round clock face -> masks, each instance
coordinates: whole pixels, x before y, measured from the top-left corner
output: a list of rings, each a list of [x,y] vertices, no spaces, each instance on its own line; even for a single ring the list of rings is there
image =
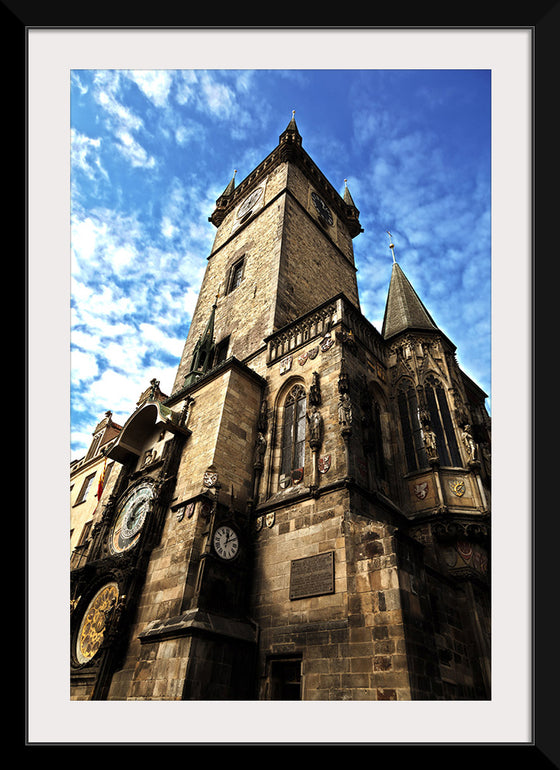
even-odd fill
[[[326,203],[315,192],[311,192],[311,196],[314,204],[321,218],[329,224],[332,225],[333,221],[332,213]]]
[[[108,616],[118,599],[118,586],[116,582],[111,582],[103,586],[95,595],[89,604],[81,622],[77,637],[75,651],[78,662],[82,664],[92,659],[99,649],[102,643]]]
[[[237,212],[237,217],[242,218],[251,212],[251,211],[255,205],[260,199],[263,193],[263,188],[261,187],[253,191],[240,205]]]
[[[237,534],[234,529],[227,525],[223,525],[218,527],[214,534],[213,541],[214,548],[216,552],[222,559],[229,560],[233,559],[238,554],[239,548],[239,539]]]
[[[113,526],[110,541],[110,550],[115,554],[125,551],[133,547],[139,539],[140,533],[153,498],[153,489],[148,483],[137,487],[129,493],[119,507],[117,518]]]

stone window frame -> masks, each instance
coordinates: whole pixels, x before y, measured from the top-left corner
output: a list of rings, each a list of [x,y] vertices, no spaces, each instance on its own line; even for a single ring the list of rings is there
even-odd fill
[[[285,489],[303,481],[303,476],[299,482],[294,480],[294,472],[300,468],[305,469],[305,461],[307,430],[306,408],[308,395],[304,383],[300,380],[293,380],[286,384],[285,390],[278,403],[277,416],[278,453],[277,481],[279,490]],[[290,440],[286,441],[288,435],[286,418],[291,410],[290,421]],[[296,462],[298,444],[300,448],[300,454],[303,461],[301,465]],[[297,436],[298,426],[300,430],[299,439]],[[293,404],[294,409],[290,410]]]
[[[226,295],[228,295],[234,291],[242,283],[244,279],[246,260],[246,256],[244,255],[235,261],[230,267],[226,285]]]
[[[227,335],[227,336],[223,338],[215,345],[214,366],[218,365],[226,360],[228,355],[231,339],[231,335]]]
[[[74,506],[83,503],[86,499],[90,489],[92,486],[97,472],[93,472],[85,478],[77,498],[75,502],[74,501]]]

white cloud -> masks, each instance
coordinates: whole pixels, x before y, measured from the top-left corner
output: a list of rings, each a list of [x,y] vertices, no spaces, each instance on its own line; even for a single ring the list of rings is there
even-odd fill
[[[71,379],[73,386],[87,382],[93,381],[98,374],[99,370],[96,357],[90,353],[77,350],[71,352]]]
[[[148,348],[154,351],[164,351],[178,357],[181,355],[184,343],[184,339],[171,337],[163,328],[151,323],[141,323],[139,329],[141,338]]]
[[[109,82],[104,79],[101,87],[97,89],[96,96],[98,104],[104,109],[107,116],[111,118],[113,124],[122,130],[133,131],[131,130],[139,131],[143,126],[143,121],[128,108],[121,104],[116,98],[115,93],[118,87],[114,81]],[[110,90],[106,89],[108,85]]]
[[[139,87],[142,91],[156,106],[161,107],[166,106],[173,80],[172,72],[165,70],[158,70],[152,71],[144,70],[140,71],[129,71],[127,74]]]
[[[78,272],[82,264],[91,260],[95,253],[99,243],[106,239],[108,231],[108,227],[105,222],[95,221],[90,217],[81,220],[74,215],[71,230],[71,243],[73,252],[76,258],[74,266]]]
[[[88,395],[90,409],[95,413],[101,413],[105,410],[111,410],[115,417],[115,421],[126,420],[134,410],[137,401],[149,381],[144,372],[139,373],[137,369],[125,373],[116,371],[108,368],[89,388]]]
[[[138,257],[137,251],[129,244],[125,244],[114,249],[112,256],[112,263],[114,268],[117,272],[121,272],[130,265],[130,263],[137,259]]]
[[[121,152],[122,156],[130,162],[133,167],[143,167],[149,169],[154,168],[156,164],[155,158],[147,153],[140,143],[134,139],[130,132],[124,129],[116,129],[115,134],[119,142],[114,145]]]
[[[91,138],[72,128],[71,133],[71,160],[73,171],[80,171],[86,174],[88,178],[93,179],[100,173],[107,179],[107,173],[102,167],[99,153],[101,142],[100,138],[95,139]]]

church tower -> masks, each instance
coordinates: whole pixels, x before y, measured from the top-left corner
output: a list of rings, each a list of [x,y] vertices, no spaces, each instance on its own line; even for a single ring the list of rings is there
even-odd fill
[[[293,115],[276,148],[238,185],[234,173],[209,218],[217,232],[171,394],[163,394],[153,380],[107,453],[122,468],[100,500],[87,556],[72,573],[72,695],[73,699],[146,700],[358,700],[483,699],[490,697],[489,648],[489,420],[484,407],[485,394],[459,369],[453,343],[441,332],[395,260],[381,333],[360,312],[352,241],[361,231],[359,212],[346,185],[341,196],[306,153]]]

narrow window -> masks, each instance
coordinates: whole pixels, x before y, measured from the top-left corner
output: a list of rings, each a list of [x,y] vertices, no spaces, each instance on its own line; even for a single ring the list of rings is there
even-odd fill
[[[305,462],[306,409],[306,395],[302,385],[295,385],[289,393],[286,399],[283,412],[282,438],[281,483],[283,487],[301,481]]]
[[[216,366],[226,360],[229,348],[230,337],[228,336],[219,342],[216,347],[215,360],[215,366]]]
[[[426,402],[429,410],[431,427],[436,436],[437,450],[441,465],[447,466],[461,466],[462,464],[446,396],[442,385],[434,378],[430,377],[426,382],[425,387]]]
[[[240,284],[243,278],[244,266],[244,258],[234,264],[232,268],[231,268],[229,284],[227,293],[230,293],[236,289]]]
[[[88,539],[92,526],[93,522],[89,520],[84,526],[78,542],[78,547],[84,546]]]
[[[421,426],[420,422],[417,395],[414,387],[411,384],[400,390],[397,398],[400,420],[404,444],[405,455],[408,471],[411,472],[428,466],[426,454],[424,447]]]
[[[96,474],[94,473],[87,477],[84,481],[78,497],[75,502],[75,506],[85,500],[93,482],[94,478]]]

